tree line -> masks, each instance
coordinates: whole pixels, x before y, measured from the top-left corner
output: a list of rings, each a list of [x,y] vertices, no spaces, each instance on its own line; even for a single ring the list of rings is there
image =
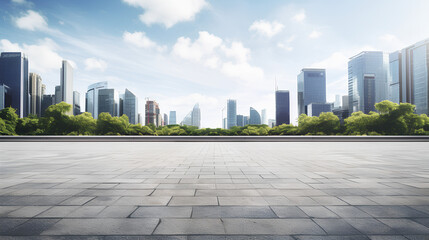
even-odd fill
[[[72,105],[63,102],[51,106],[46,109],[44,118],[32,115],[23,118],[19,118],[14,108],[5,108],[0,111],[0,135],[156,135],[160,136],[171,135],[208,136],[265,135],[429,135],[429,117],[425,114],[415,114],[415,106],[408,103],[397,104],[386,100],[375,104],[376,112],[365,113],[359,112],[352,113],[341,125],[339,118],[331,112],[323,113],[316,117],[309,117],[303,113],[298,119],[298,126],[284,124],[271,128],[266,125],[247,125],[243,127],[232,127],[231,129],[211,128],[198,129],[192,126],[171,125],[158,127],[152,124],[145,126],[138,124],[129,124],[128,116],[113,117],[108,113],[101,113],[96,120],[87,112],[74,116],[67,115],[66,112],[71,111]]]

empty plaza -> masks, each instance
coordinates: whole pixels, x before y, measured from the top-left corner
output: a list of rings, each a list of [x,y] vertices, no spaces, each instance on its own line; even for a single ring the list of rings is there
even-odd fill
[[[14,142],[0,142],[0,239],[51,239],[59,237],[63,239],[154,239],[298,239],[302,240],[347,239],[353,240],[368,239],[429,239],[429,143],[425,142]]]

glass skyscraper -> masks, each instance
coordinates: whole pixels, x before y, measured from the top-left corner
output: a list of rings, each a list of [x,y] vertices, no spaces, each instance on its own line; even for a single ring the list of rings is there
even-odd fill
[[[30,73],[29,79],[29,83],[30,103],[30,112],[28,113],[35,115],[39,117],[41,116],[41,112],[42,92],[42,81],[41,77],[37,74],[33,73]]]
[[[254,108],[250,107],[250,113],[249,124],[252,125],[260,125],[261,123],[261,117],[259,113]]]
[[[129,119],[129,123],[133,124],[137,124],[138,122],[138,99],[135,94],[134,94],[130,91],[127,89],[125,89],[125,93],[123,94],[123,98],[121,102],[121,106],[120,107],[122,111],[122,114],[125,114]]]
[[[185,117],[181,123],[181,125],[196,126],[194,127],[200,128],[201,126],[201,113],[198,102],[197,104],[195,104],[193,108]]]
[[[289,124],[290,124],[290,98],[289,91],[287,90],[276,90],[275,94],[276,110],[276,117],[275,122],[276,120],[276,125]]]
[[[98,92],[98,114],[105,112],[109,113],[111,116],[116,117],[114,116],[119,116],[119,95],[115,89],[99,89]]]
[[[55,95],[53,94],[49,95],[43,95],[41,106],[41,116],[44,117],[45,115],[45,110],[50,106],[56,104],[55,101]]]
[[[152,124],[154,124],[156,127],[160,126],[161,121],[160,117],[161,119],[160,109],[158,103],[155,101],[148,100],[146,101],[145,110],[145,125]]]
[[[237,109],[236,100],[228,99],[227,102],[227,129],[231,129],[232,127],[236,126],[237,122]]]
[[[307,110],[306,109],[308,104],[313,103],[326,103],[326,73],[325,69],[313,69],[310,68],[306,69],[302,69],[301,73],[298,76],[298,115],[307,114]]]
[[[331,112],[332,108],[331,109],[332,105],[328,103],[310,103],[307,107],[308,114],[306,114],[310,117],[314,116],[318,116],[323,112]]]
[[[244,117],[243,115],[237,115],[237,125],[235,125],[241,127],[245,126]]]
[[[165,112],[164,114],[164,120],[163,118],[164,122],[164,126],[165,126],[169,125],[169,121],[168,116]]]
[[[363,52],[351,58],[348,63],[348,85],[349,107],[349,113],[360,111],[367,113],[374,110],[373,104],[387,99],[388,95],[387,93],[388,69],[389,55],[382,52],[376,51],[370,51],[366,52]]]
[[[174,125],[177,124],[176,119],[176,111],[170,111],[170,113],[169,118],[170,116],[169,123],[170,125]]]
[[[77,115],[81,114],[80,97],[80,93],[76,91],[73,91],[73,115]]]
[[[389,64],[388,85],[388,100],[389,100],[396,103],[400,103],[400,84],[402,68],[402,60],[401,53],[400,51],[389,54]]]
[[[8,107],[16,108],[16,112],[20,118],[28,116],[30,109],[29,83],[28,60],[24,54],[20,52],[3,52],[0,56],[0,109]]]
[[[61,98],[62,101],[69,104],[73,106],[73,69],[69,62],[65,60],[62,61],[62,66],[60,74]],[[73,110],[72,110],[67,114],[73,114]]]
[[[90,85],[86,94],[86,112],[87,112],[91,113],[94,119],[98,118],[99,113],[101,113],[99,103],[99,91],[103,89],[107,89],[108,88],[108,84],[105,80],[104,82],[100,82]],[[107,104],[105,103],[100,103],[103,104]]]

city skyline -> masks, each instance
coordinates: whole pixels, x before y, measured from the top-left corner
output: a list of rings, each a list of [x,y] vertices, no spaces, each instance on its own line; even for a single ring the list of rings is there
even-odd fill
[[[267,108],[267,119],[273,119],[275,115],[274,81],[276,77],[280,89],[291,90],[291,122],[295,123],[297,118],[296,99],[296,76],[303,67],[326,67],[327,77],[327,102],[333,102],[335,95],[347,95],[347,59],[363,50],[377,50],[389,53],[402,49],[429,36],[429,30],[423,27],[429,17],[423,11],[429,7],[427,1],[396,1],[393,5],[386,1],[359,1],[343,3],[328,1],[321,3],[306,1],[273,1],[269,4],[257,3],[250,5],[243,1],[230,2],[220,1],[196,1],[199,5],[192,9],[183,2],[176,14],[171,14],[171,18],[157,18],[156,5],[138,4],[146,1],[112,1],[107,4],[95,1],[82,7],[82,2],[28,1],[4,1],[0,4],[3,17],[0,21],[0,30],[3,34],[0,40],[0,51],[22,51],[28,55],[31,62],[29,71],[39,74],[47,86],[46,94],[54,93],[54,87],[60,84],[59,79],[61,61],[66,58],[74,68],[74,89],[82,94],[86,92],[87,85],[107,79],[113,88],[121,90],[123,85],[132,90],[141,99],[148,97],[157,101],[163,113],[176,110],[178,119],[182,119],[197,101],[201,105],[202,127],[221,127],[220,113],[227,98],[239,99],[237,112],[246,113],[250,105],[259,110]],[[354,5],[371,6],[370,11],[384,7],[386,15],[381,19],[375,14],[368,14],[368,19],[353,20],[352,10]],[[231,11],[241,9],[240,21]],[[156,16],[149,20],[145,13],[153,11]],[[139,103],[139,112],[143,113],[144,102]],[[357,38],[361,33],[371,37]],[[364,27],[371,23],[372,28],[368,30]],[[347,18],[346,24],[337,20]],[[81,96],[81,107],[86,105]],[[117,16],[110,18],[114,10]],[[404,16],[397,20],[399,13]],[[262,76],[259,80],[254,76]]]

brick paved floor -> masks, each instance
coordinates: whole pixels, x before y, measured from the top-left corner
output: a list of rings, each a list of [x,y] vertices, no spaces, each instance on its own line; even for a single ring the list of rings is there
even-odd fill
[[[233,240],[256,239],[297,239],[301,240],[348,239],[352,240],[369,239],[429,239],[429,143],[258,143],[48,143],[0,143],[0,239],[54,239],[58,237],[62,239],[122,239],[229,239]]]

